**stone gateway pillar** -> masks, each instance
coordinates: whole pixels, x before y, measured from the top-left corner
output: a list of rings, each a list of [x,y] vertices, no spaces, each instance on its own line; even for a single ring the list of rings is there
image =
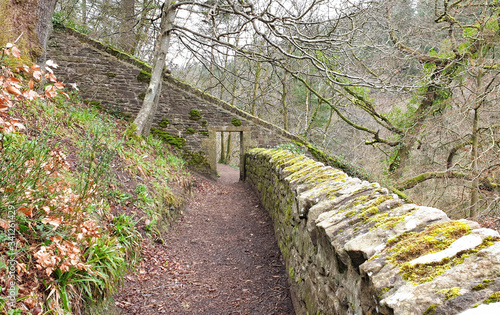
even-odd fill
[[[203,139],[202,144],[201,142],[202,150],[207,153],[207,157],[211,170],[211,174],[215,176],[217,175],[217,132],[238,132],[240,136],[240,153],[239,151],[240,161],[239,165],[240,173],[240,180],[244,180],[245,172],[245,166],[244,159],[245,153],[249,151],[252,147],[251,131],[251,127],[233,126],[218,126],[214,127],[208,127],[208,138]]]

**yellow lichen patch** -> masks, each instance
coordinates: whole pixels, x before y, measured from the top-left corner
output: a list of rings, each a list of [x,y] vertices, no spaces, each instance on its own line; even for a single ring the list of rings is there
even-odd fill
[[[271,158],[270,162],[274,164],[275,165],[280,165],[285,162],[296,157],[297,157],[297,155],[286,150],[271,150],[273,151],[269,154]]]
[[[357,211],[356,210],[352,210],[346,213],[345,214],[346,217],[351,217],[355,215],[356,213],[357,215]]]
[[[379,228],[382,228],[389,229],[393,228],[398,224],[404,221],[409,215],[413,214],[416,210],[416,207],[415,209],[411,209],[407,212],[401,215],[397,216],[390,216],[390,213],[388,212],[381,213],[373,216],[366,220],[366,223],[375,223],[375,225],[369,229],[372,230]]]
[[[379,196],[372,202],[368,205],[363,208],[362,210],[366,208],[377,207],[384,202],[388,200],[389,200],[393,199],[392,195],[382,195],[380,196]]]
[[[283,170],[284,172],[293,173],[300,171],[304,173],[305,173],[306,169],[316,164],[320,165],[320,164],[310,159],[306,159],[306,160],[301,161],[289,166],[285,167]]]
[[[366,221],[371,217],[381,212],[380,211],[378,207],[378,206],[384,202],[388,200],[393,199],[392,195],[381,195],[376,198],[371,202],[367,205],[362,207],[358,217],[359,218],[365,221]]]
[[[488,298],[484,300],[483,304],[486,304],[500,302],[500,291],[498,292],[496,292],[489,296]]]
[[[365,221],[369,219],[372,216],[376,214],[380,213],[380,211],[377,206],[373,206],[368,208],[367,208],[359,213],[358,217]]]
[[[446,258],[439,262],[435,262],[427,264],[417,264],[413,265],[408,262],[401,264],[401,273],[403,279],[411,282],[416,285],[426,282],[432,281],[435,277],[444,273],[448,270],[457,265],[463,263],[466,258],[477,252],[494,244],[499,238],[486,237],[482,243],[473,249],[462,252],[451,258]]]
[[[310,163],[306,164],[301,164],[303,165],[292,172],[286,169],[293,166],[286,167],[284,170],[285,173],[290,174],[284,179],[290,182],[299,183],[303,183],[313,174],[318,174],[322,172],[321,166],[318,165],[313,163]]]
[[[447,248],[457,239],[471,232],[471,229],[468,223],[457,221],[449,221],[447,222],[441,222],[430,225],[423,231],[419,233],[410,233],[406,232],[394,239],[387,242],[387,246],[392,246],[389,251],[395,253],[388,257],[389,261],[394,264],[404,263],[425,255],[443,250]]]
[[[440,290],[438,290],[437,293],[442,293],[445,295],[445,299],[448,300],[454,299],[455,298],[461,295],[459,287],[455,287],[453,288],[446,289]]]
[[[295,156],[289,159],[284,162],[281,163],[281,165],[285,165],[285,167],[289,165],[291,165],[298,162],[303,160],[307,158],[303,155],[297,155],[299,156]]]

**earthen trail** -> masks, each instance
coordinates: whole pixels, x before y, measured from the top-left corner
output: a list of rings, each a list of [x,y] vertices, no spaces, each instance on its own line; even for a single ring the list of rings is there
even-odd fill
[[[145,257],[137,273],[127,277],[123,288],[115,297],[115,303],[120,314],[260,314],[294,314],[287,283],[285,269],[281,260],[279,250],[275,242],[272,222],[254,194],[245,183],[238,182],[239,171],[223,165],[218,167],[221,177],[217,183],[202,178],[198,178],[193,197],[189,202],[184,215],[168,234],[163,245],[153,244],[146,244],[144,249]]]

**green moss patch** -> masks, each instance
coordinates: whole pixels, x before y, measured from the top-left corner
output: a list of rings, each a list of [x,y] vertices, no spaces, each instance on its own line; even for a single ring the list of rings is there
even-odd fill
[[[500,302],[500,291],[498,292],[496,292],[489,296],[488,298],[484,300],[483,304],[488,304],[493,303]]]
[[[423,314],[424,315],[430,315],[435,313],[436,311],[436,307],[439,305],[435,304],[433,304],[429,306]]]
[[[138,94],[138,99],[142,100],[143,101],[144,101],[146,94],[145,92],[142,92]]]
[[[170,120],[166,118],[162,118],[164,119],[161,119],[158,123],[159,126],[163,128],[167,128],[170,123]]]
[[[232,118],[231,124],[235,126],[241,126],[241,124],[242,124],[240,119],[236,118]]]
[[[186,161],[188,166],[195,170],[205,172],[210,170],[210,165],[207,158],[205,153],[200,151],[201,152],[193,152],[186,150],[182,153],[182,158]]]
[[[186,133],[189,134],[195,134],[197,130],[193,128],[186,128]]]
[[[447,222],[441,222],[430,225],[423,231],[419,233],[411,232],[406,232],[395,238],[388,241],[386,245],[391,246],[390,252],[395,252],[389,257],[389,261],[394,264],[406,263],[414,259],[425,255],[443,250],[449,247],[457,239],[471,232],[469,224],[459,221],[449,221]]]
[[[389,212],[380,213],[368,218],[368,219],[364,221],[367,223],[374,223],[376,224],[369,229],[372,230],[379,228],[384,228],[389,230],[389,229],[393,228],[398,224],[402,222],[409,216],[415,212],[418,209],[414,208],[403,214],[398,216],[390,216]]]
[[[141,70],[137,77],[136,77],[138,82],[146,83],[149,84],[151,79],[151,75],[150,73],[143,70]]]
[[[107,72],[106,75],[111,78],[117,77],[116,76],[116,74],[111,72]]]
[[[189,118],[190,120],[194,120],[196,121],[201,119],[202,117],[202,116],[199,110],[193,109],[189,112]]]
[[[473,249],[462,252],[451,258],[446,258],[441,261],[427,264],[418,264],[412,265],[408,262],[401,265],[401,273],[404,280],[410,281],[414,284],[420,284],[426,282],[432,281],[435,277],[444,273],[448,270],[457,265],[463,263],[466,258],[478,252],[479,251],[492,245],[499,240],[487,236],[480,245]]]
[[[445,299],[447,300],[451,300],[461,295],[459,287],[454,287],[454,288],[439,290],[438,289],[437,293],[442,293],[445,295]]]
[[[151,128],[151,133],[165,142],[170,145],[180,148],[184,147],[186,143],[186,140],[182,138],[174,136],[163,130],[162,130],[155,128]]]

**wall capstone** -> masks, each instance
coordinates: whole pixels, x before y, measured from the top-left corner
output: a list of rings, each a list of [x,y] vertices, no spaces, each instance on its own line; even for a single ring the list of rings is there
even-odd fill
[[[406,203],[378,184],[351,177],[339,170],[286,150],[252,149],[245,157],[247,182],[255,189],[274,222],[276,237],[287,266],[295,307],[297,314],[473,314],[497,314],[500,307],[500,235],[494,230],[482,228],[476,222],[465,220],[450,220],[442,210]]]

